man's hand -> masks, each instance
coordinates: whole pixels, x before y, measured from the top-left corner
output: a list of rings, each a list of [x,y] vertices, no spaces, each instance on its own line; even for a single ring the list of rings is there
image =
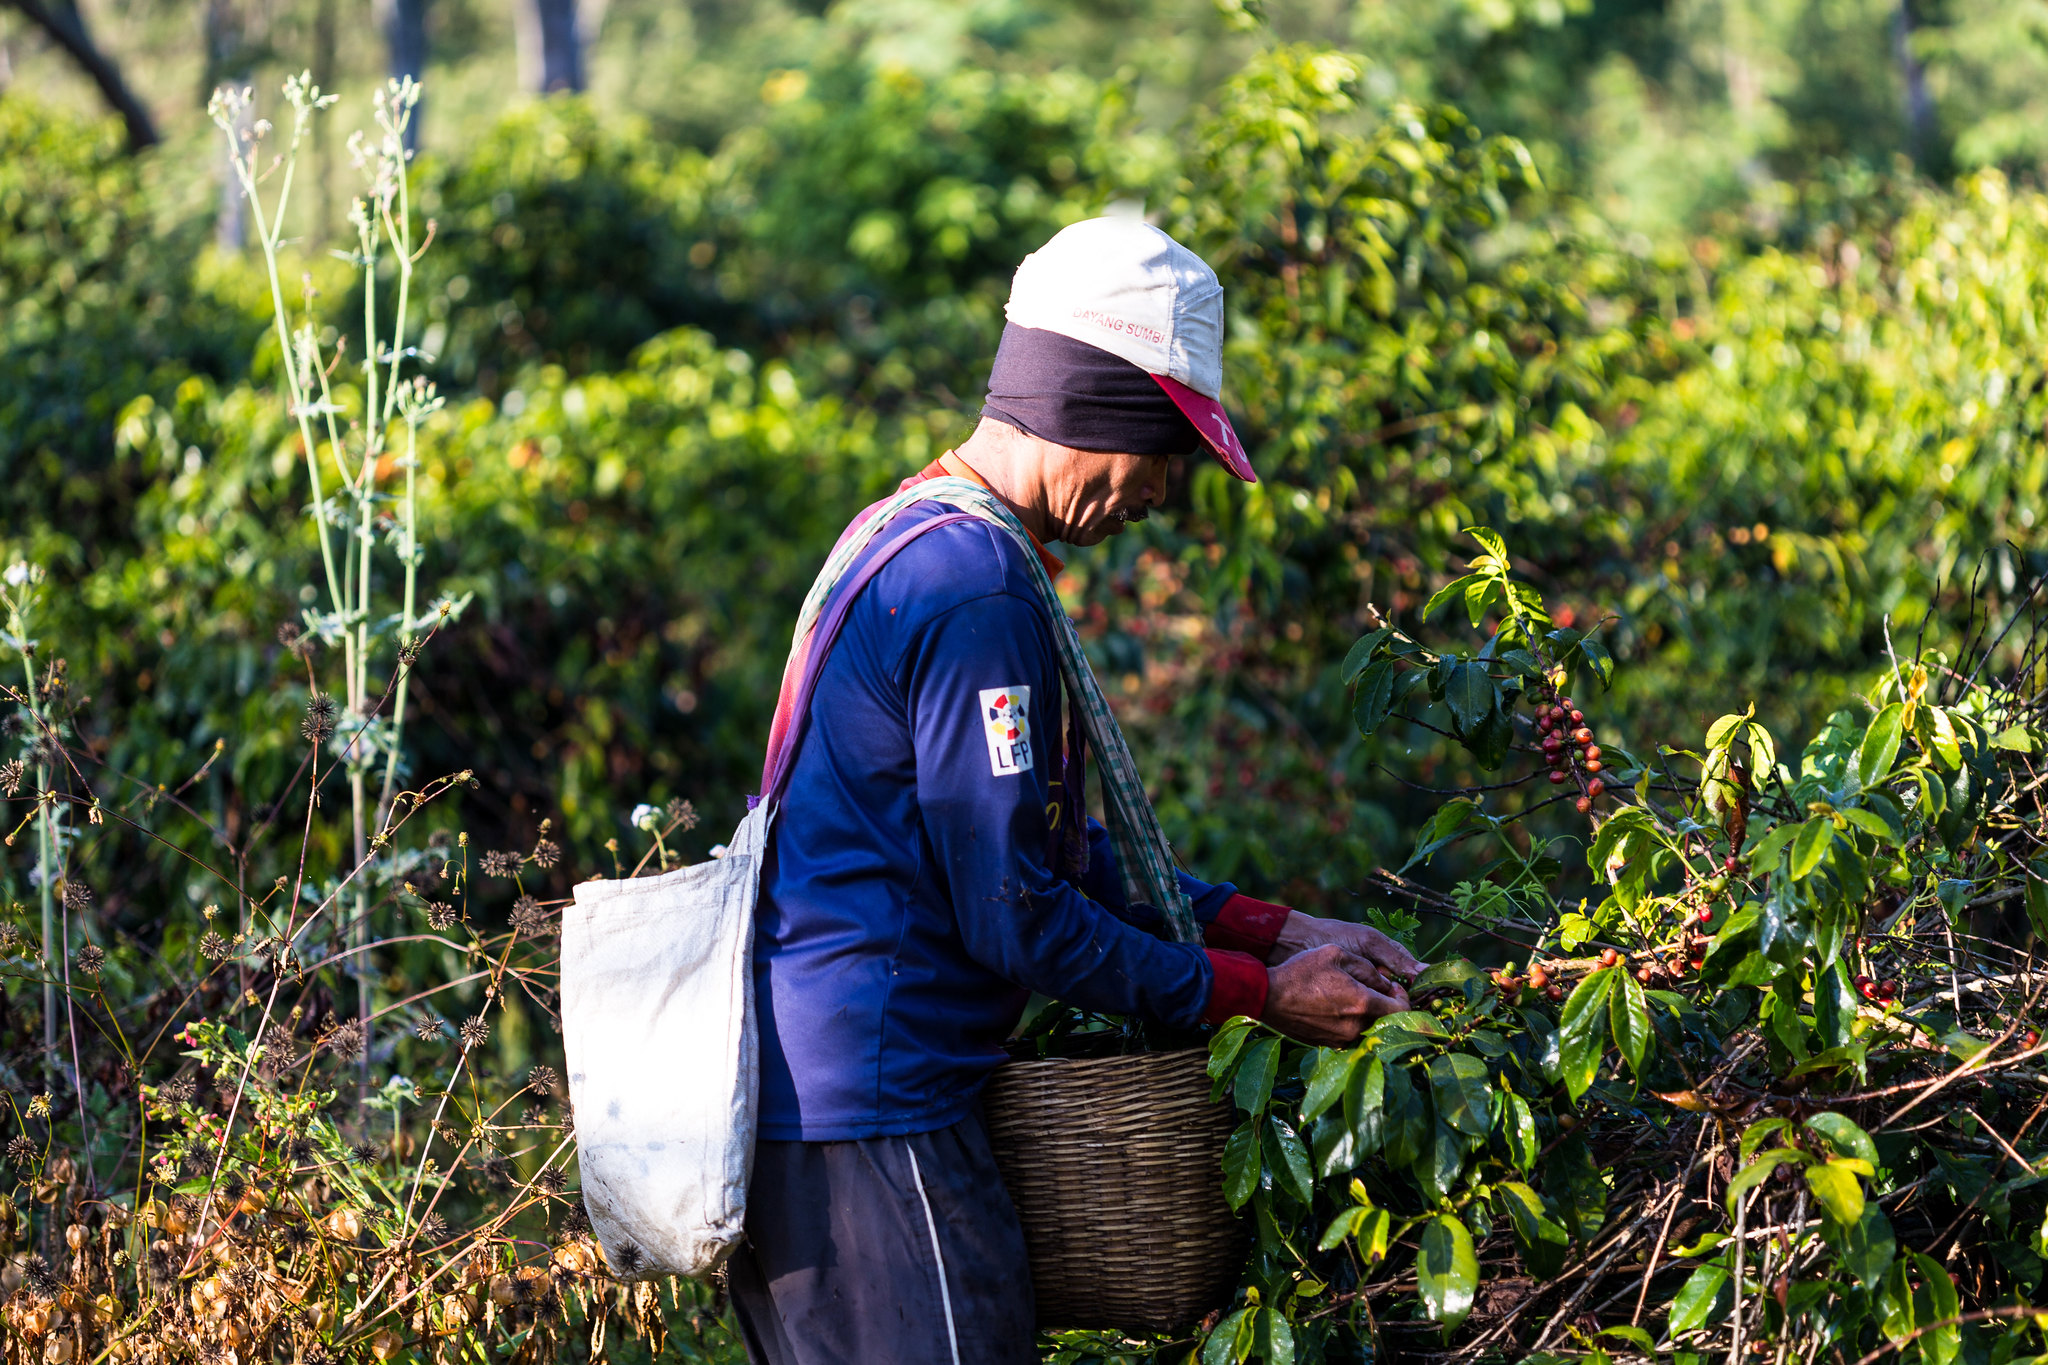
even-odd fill
[[[1347,1046],[1354,1042],[1372,1019],[1409,1008],[1405,988],[1394,982],[1384,991],[1368,987],[1363,980],[1366,975],[1381,976],[1371,963],[1332,944],[1297,954],[1269,969],[1267,1000],[1262,1020],[1298,1041],[1327,1046]]]
[[[1409,982],[1427,966],[1384,933],[1366,926],[1292,911],[1284,922],[1267,959],[1270,966],[1284,963],[1297,955],[1329,944],[1367,962],[1369,970],[1359,974],[1360,981],[1384,994],[1398,983]]]

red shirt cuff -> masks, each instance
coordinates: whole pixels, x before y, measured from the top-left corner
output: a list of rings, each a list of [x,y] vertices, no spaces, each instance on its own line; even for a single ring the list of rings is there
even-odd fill
[[[1215,918],[1205,929],[1205,942],[1210,947],[1248,953],[1262,960],[1272,951],[1284,923],[1292,911],[1287,907],[1236,894],[1225,903]]]
[[[1211,949],[1207,952],[1212,968],[1212,986],[1208,1002],[1202,1016],[1202,1023],[1218,1025],[1235,1016],[1261,1017],[1268,996],[1268,973],[1263,963],[1245,953]]]

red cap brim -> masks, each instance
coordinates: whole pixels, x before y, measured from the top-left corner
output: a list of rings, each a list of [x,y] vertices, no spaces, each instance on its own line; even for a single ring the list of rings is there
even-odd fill
[[[1236,477],[1248,483],[1259,482],[1243,447],[1219,400],[1207,397],[1170,377],[1154,374],[1153,378],[1194,426],[1219,462]]]

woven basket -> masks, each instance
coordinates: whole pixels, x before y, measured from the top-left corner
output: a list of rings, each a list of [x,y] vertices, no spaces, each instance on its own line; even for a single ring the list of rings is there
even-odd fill
[[[997,1070],[985,1093],[984,1110],[994,1154],[1025,1231],[1040,1327],[1170,1331],[1186,1326],[1229,1300],[1248,1248],[1246,1230],[1222,1196],[1221,1156],[1235,1119],[1228,1104],[1210,1102],[1205,1051],[1197,1050],[1100,1059],[1014,1061]]]

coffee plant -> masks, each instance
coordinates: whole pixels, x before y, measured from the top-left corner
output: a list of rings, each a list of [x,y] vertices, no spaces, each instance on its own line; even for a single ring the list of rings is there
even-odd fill
[[[1897,656],[1858,707],[1841,710],[1796,755],[1784,754],[1750,709],[1721,717],[1695,746],[1597,741],[1592,718],[1614,665],[1593,630],[1557,629],[1493,532],[1471,531],[1483,552],[1420,610],[1423,623],[1453,607],[1486,636],[1475,651],[1434,651],[1389,621],[1360,638],[1343,667],[1364,734],[1408,725],[1449,734],[1502,781],[1454,795],[1426,825],[1406,868],[1380,873],[1381,890],[1466,931],[1501,967],[1448,957],[1412,982],[1408,1010],[1376,1021],[1354,1049],[1306,1048],[1243,1018],[1213,1035],[1209,1074],[1244,1117],[1223,1155],[1225,1193],[1257,1231],[1239,1301],[1210,1323],[1195,1356],[1205,1365],[1350,1359],[1362,1339],[1440,1359],[1906,1360],[2007,1362],[2041,1352],[2048,1314],[2035,1311],[2048,1249],[2042,995],[2033,941],[2048,929],[2042,810],[2041,598],[1951,660],[1932,652]],[[1458,853],[1485,861],[1446,894],[1408,874]]]

